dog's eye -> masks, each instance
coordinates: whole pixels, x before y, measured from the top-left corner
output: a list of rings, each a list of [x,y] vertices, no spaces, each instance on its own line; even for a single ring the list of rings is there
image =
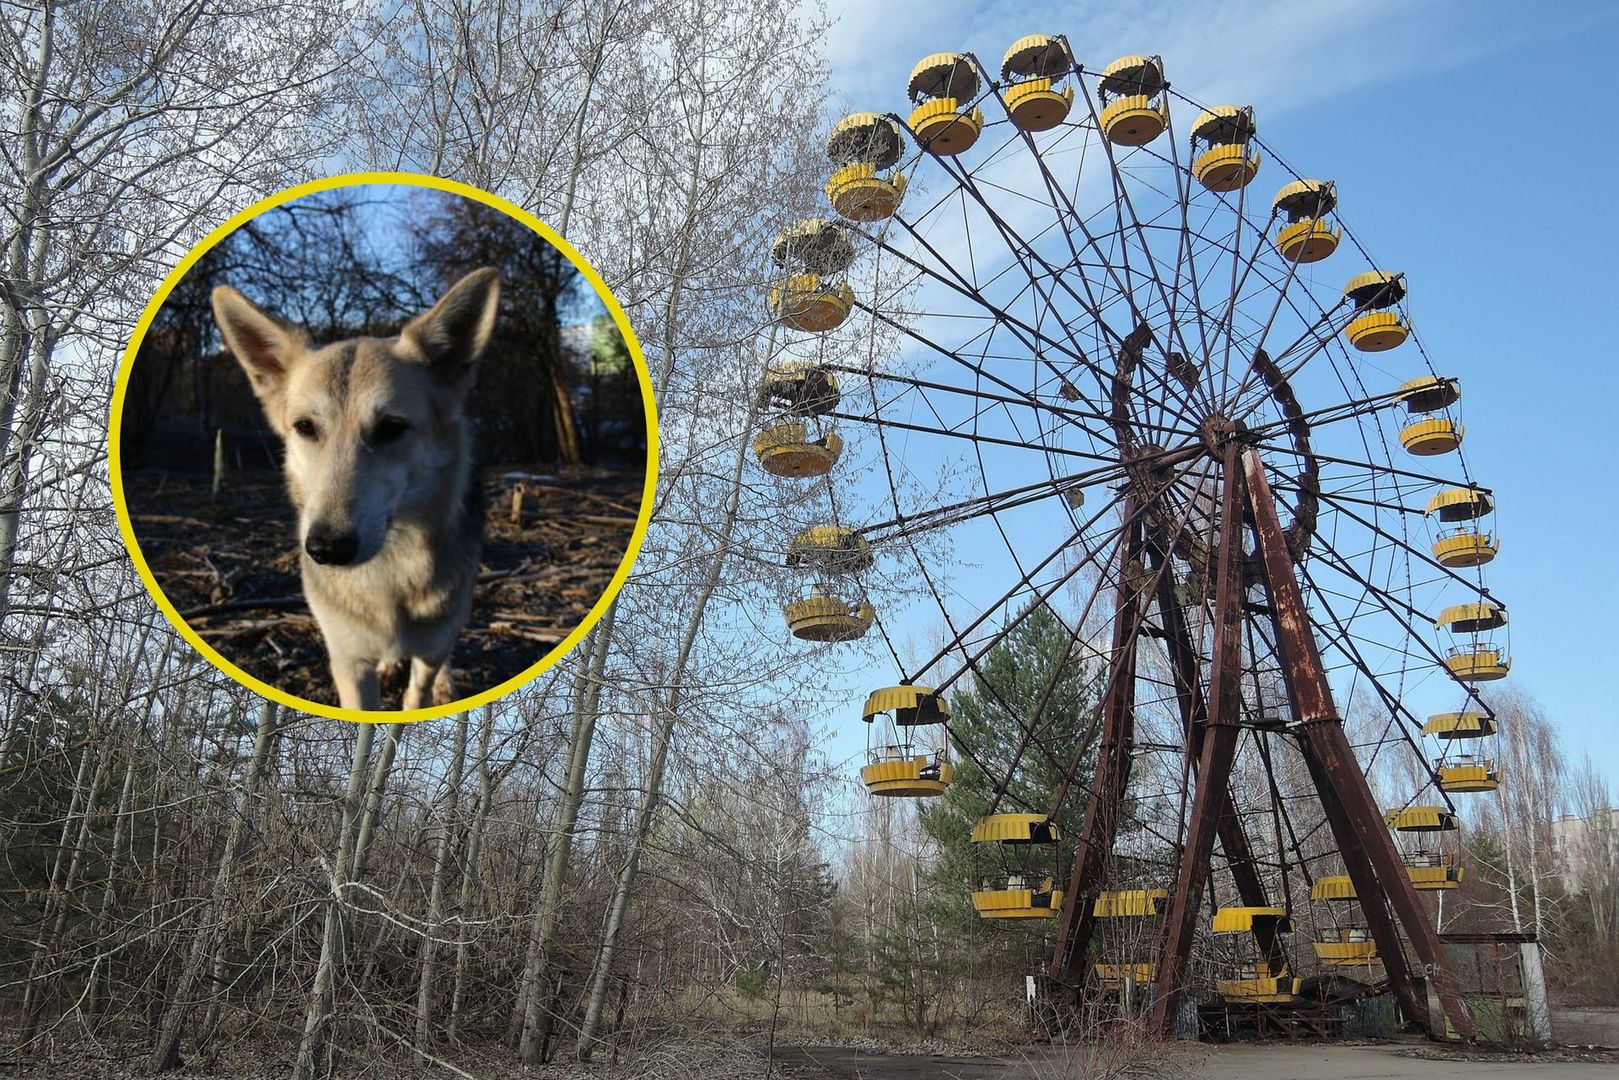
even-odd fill
[[[318,436],[318,429],[315,423],[307,418],[301,418],[293,423],[292,428],[300,437],[313,440]]]
[[[384,444],[396,440],[406,432],[408,424],[404,419],[397,417],[384,417],[377,422],[372,431],[372,441],[377,444]]]

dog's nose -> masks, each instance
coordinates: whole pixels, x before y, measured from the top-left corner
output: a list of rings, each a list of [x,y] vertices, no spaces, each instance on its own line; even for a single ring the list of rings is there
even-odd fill
[[[324,565],[346,565],[353,561],[358,551],[358,538],[355,532],[340,532],[323,525],[315,525],[310,529],[305,542],[305,550],[316,563]]]

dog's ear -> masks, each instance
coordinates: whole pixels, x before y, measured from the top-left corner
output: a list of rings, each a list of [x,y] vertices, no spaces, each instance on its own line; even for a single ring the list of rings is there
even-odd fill
[[[236,290],[228,286],[219,286],[212,291],[211,298],[215,319],[227,348],[237,359],[248,375],[254,390],[274,423],[278,422],[276,418],[276,406],[284,390],[288,373],[305,351],[307,340],[301,331],[287,327],[254,305]]]
[[[499,278],[496,269],[486,267],[472,272],[457,281],[429,311],[411,320],[401,331],[401,337],[415,345],[436,373],[456,384],[467,380],[491,336],[498,306]]]

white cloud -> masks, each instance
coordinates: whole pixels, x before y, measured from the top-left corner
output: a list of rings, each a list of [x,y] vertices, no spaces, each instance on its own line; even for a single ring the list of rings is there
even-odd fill
[[[993,70],[1009,43],[1030,32],[1065,32],[1078,59],[1094,68],[1131,51],[1163,55],[1171,79],[1183,93],[1205,100],[1253,103],[1266,113],[1287,111],[1379,81],[1455,66],[1503,50],[1543,33],[1570,32],[1569,20],[1550,27],[1527,6],[1466,4],[1458,0],[1313,0],[1309,3],[1257,0],[1222,3],[1121,2],[1080,6],[1062,3],[967,2],[962,0],[833,1],[828,12],[835,20],[826,43],[835,97],[846,97],[852,108],[903,111],[906,78],[913,63],[928,53],[946,50],[974,50]],[[1600,9],[1574,23],[1608,17]]]

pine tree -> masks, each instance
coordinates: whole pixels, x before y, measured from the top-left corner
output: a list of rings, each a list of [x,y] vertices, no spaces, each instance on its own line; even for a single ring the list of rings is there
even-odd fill
[[[950,697],[956,772],[948,793],[919,807],[920,824],[938,851],[937,863],[924,869],[939,922],[960,932],[963,962],[980,962],[987,941],[1015,945],[986,926],[973,909],[968,895],[988,879],[1006,873],[1007,861],[1027,860],[1027,867],[1062,876],[1065,866],[1049,865],[1054,853],[1043,845],[1030,852],[1011,852],[994,845],[972,845],[969,838],[974,824],[989,811],[1046,813],[1079,744],[1095,738],[1092,722],[1101,687],[1100,667],[1082,653],[1084,646],[1049,607],[1041,603],[981,659],[967,689]],[[1067,852],[1080,831],[1093,755],[1088,744],[1056,820],[1063,839],[1058,852]],[[1034,737],[1020,755],[1017,751],[1031,720],[1035,723]]]

